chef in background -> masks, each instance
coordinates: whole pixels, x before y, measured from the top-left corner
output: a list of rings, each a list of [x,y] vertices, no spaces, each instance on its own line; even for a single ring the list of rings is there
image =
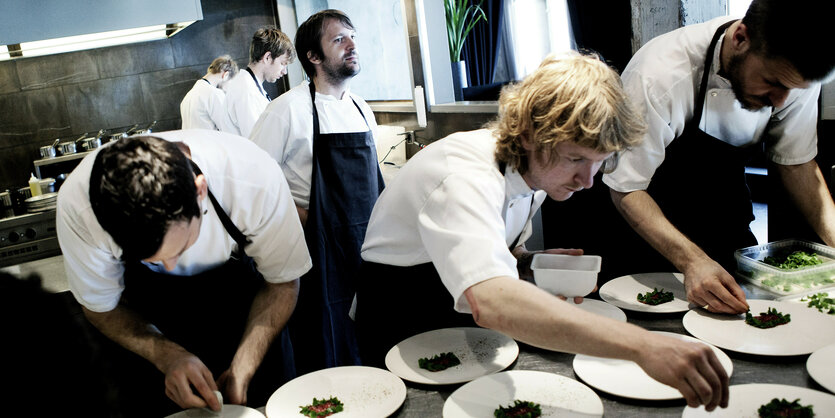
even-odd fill
[[[231,123],[231,128],[229,132],[245,137],[249,137],[255,122],[272,99],[263,87],[263,82],[273,83],[286,74],[288,65],[292,63],[295,58],[295,53],[292,42],[288,36],[276,28],[267,26],[258,29],[253,36],[250,47],[250,61],[247,67],[231,80],[226,90],[227,94],[226,107]]]
[[[358,279],[356,320],[363,363],[381,366],[387,351],[403,339],[425,331],[455,326],[478,326],[493,329],[525,343],[547,349],[634,361],[655,379],[678,389],[691,406],[705,405],[709,411],[728,402],[728,377],[711,349],[703,344],[686,342],[652,333],[633,325],[594,315],[563,301],[519,277],[518,269],[528,269],[531,256],[523,244],[530,235],[530,220],[547,196],[560,202],[577,192],[592,185],[595,172],[612,170],[620,152],[640,142],[645,127],[642,118],[627,98],[615,71],[592,56],[547,57],[537,70],[520,83],[504,89],[500,97],[498,119],[486,129],[453,134],[431,144],[414,156],[381,195],[372,213],[362,251],[363,262]],[[595,222],[595,218],[562,221],[567,222]],[[550,250],[571,254],[582,254],[579,250]]]
[[[238,67],[234,60],[228,55],[224,55],[215,59],[209,66],[205,75],[197,81],[181,102],[180,106],[182,129],[200,129],[219,130],[228,132],[231,128],[228,113],[226,109],[226,94],[223,89],[225,84],[238,74]]]
[[[372,110],[362,98],[350,91],[350,82],[361,70],[355,29],[349,17],[339,10],[323,10],[309,17],[299,28],[296,35],[296,50],[304,70],[310,79],[282,95],[268,106],[257,123],[250,138],[278,162],[288,182],[305,230],[314,266],[300,289],[299,306],[291,321],[291,331],[294,341],[305,342],[305,351],[297,355],[297,367],[301,373],[328,367],[359,364],[353,321],[348,316],[355,291],[354,276],[361,260],[359,253],[369,216],[383,183],[377,159],[374,135],[376,124]]]
[[[212,390],[221,390],[225,403],[263,406],[277,387],[295,376],[292,347],[283,329],[296,304],[299,278],[312,266],[303,234],[286,182],[276,162],[245,138],[201,129],[125,138],[101,148],[83,159],[68,178],[59,192],[56,225],[71,292],[83,308],[84,315],[106,338],[101,339],[108,347],[115,388],[127,416],[164,416],[181,408],[202,407],[221,408]]]
[[[832,39],[832,15],[822,11],[820,1],[753,0],[743,20],[720,17],[705,23],[684,27],[651,40],[637,52],[623,72],[625,90],[644,116],[649,128],[641,145],[624,152],[617,170],[602,177],[610,188],[613,204],[639,236],[628,242],[620,235],[611,237],[611,254],[603,254],[611,264],[620,259],[628,266],[627,273],[677,270],[683,273],[687,296],[690,302],[717,312],[742,313],[748,309],[744,293],[730,273],[735,269],[734,250],[758,244],[748,225],[755,219],[744,173],[746,160],[764,148],[792,199],[824,243],[835,246],[835,206],[815,159],[817,151],[817,124],[820,81],[831,75],[835,66],[835,54],[823,51],[820,42]]]

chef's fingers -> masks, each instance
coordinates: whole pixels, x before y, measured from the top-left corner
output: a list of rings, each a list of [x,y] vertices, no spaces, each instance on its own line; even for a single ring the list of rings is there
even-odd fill
[[[583,255],[584,251],[583,249],[575,249],[571,248],[571,249],[558,248],[556,249],[548,249],[543,251],[543,253],[550,254],[555,254],[576,255]]]
[[[728,405],[729,401],[729,377],[726,370],[719,360],[717,356],[714,355],[709,357],[710,365],[717,375],[720,380],[721,388],[720,399],[718,405],[725,409]]]
[[[732,294],[725,286],[720,286],[710,289],[707,295],[707,302],[710,306],[712,311],[722,313],[735,314],[744,312],[748,310],[748,306],[744,301],[744,293],[742,296],[742,300],[738,299],[736,295]]]
[[[712,411],[718,405],[727,406],[728,378],[724,368],[710,349],[706,347],[706,350],[699,360],[696,361],[696,368],[699,374],[698,378],[693,378],[700,384],[704,383],[708,387],[700,389],[700,395],[707,411]]]
[[[191,383],[199,395],[209,407],[214,411],[221,411],[221,405],[217,398],[216,394],[214,393],[217,388],[210,372],[206,369],[201,371],[201,375],[194,379],[193,379]]]

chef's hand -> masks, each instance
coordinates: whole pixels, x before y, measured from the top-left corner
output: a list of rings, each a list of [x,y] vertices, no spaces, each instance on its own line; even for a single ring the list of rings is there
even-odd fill
[[[582,296],[574,296],[573,299],[575,304],[580,304],[584,301],[584,297]],[[567,297],[563,295],[556,295],[559,299],[563,300],[567,300]],[[591,293],[592,293],[598,290],[598,286],[596,284],[595,286]]]
[[[705,259],[692,265],[683,272],[685,276],[684,284],[686,289],[687,297],[690,302],[700,307],[708,306],[708,310],[720,313],[737,314],[746,312],[749,308],[743,291],[732,276],[717,263],[710,259]]]
[[[705,344],[694,342],[683,341],[661,335],[653,334],[651,339],[642,348],[637,362],[647,374],[659,381],[675,388],[681,392],[689,406],[694,407],[704,404],[707,411],[712,411],[716,406],[727,407],[729,398],[729,378],[725,370],[712,350]]]
[[[165,374],[165,392],[168,397],[184,409],[193,408],[203,408],[208,407],[214,411],[221,411],[221,406],[214,392],[217,388],[211,372],[200,359],[187,351],[183,350],[167,362],[161,371]],[[196,394],[192,391],[192,387],[196,390]]]
[[[246,405],[247,399],[247,394],[249,379],[245,379],[238,376],[230,368],[221,374],[217,382],[217,385],[222,388],[230,404],[242,405]]]
[[[583,249],[551,249],[540,251],[528,251],[522,246],[517,246],[512,252],[517,260],[517,268],[520,278],[529,281],[533,280],[533,273],[531,269],[532,260],[534,255],[539,253],[552,254],[583,255]]]

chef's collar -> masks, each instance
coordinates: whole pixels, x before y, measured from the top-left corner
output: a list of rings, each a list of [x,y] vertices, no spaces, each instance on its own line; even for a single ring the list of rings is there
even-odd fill
[[[317,101],[321,100],[326,101],[334,102],[345,101],[351,101],[352,99],[350,95],[350,88],[346,88],[345,92],[342,99],[337,98],[331,95],[319,93],[317,90],[316,97]],[[311,82],[307,81],[308,85]]]
[[[721,65],[721,49],[725,35],[724,32],[717,42],[714,52],[713,61],[711,64],[710,69],[712,77],[709,77],[707,89],[715,88],[726,89],[731,89],[732,87],[730,81],[720,73]]]
[[[530,195],[534,193],[534,190],[530,188],[520,173],[514,168],[509,165],[505,167],[504,175],[506,187],[506,195],[508,199],[513,199]]]

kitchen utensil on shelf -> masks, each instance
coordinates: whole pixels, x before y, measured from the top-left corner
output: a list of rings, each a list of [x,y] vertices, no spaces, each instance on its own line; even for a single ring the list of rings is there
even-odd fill
[[[39,181],[40,190],[41,189],[41,194],[51,193],[55,192],[55,179],[53,178],[44,178]]]
[[[83,140],[81,144],[83,150],[88,151],[94,150],[95,149],[101,146],[101,139],[98,137],[88,137]]]
[[[56,156],[57,152],[56,147],[60,141],[58,137],[52,144],[47,146],[43,146],[39,148],[39,151],[41,158],[52,158]]]
[[[135,135],[143,135],[147,134],[152,133],[152,128],[156,125],[157,121],[156,120],[146,127],[147,128],[137,130],[132,134]]]
[[[74,141],[69,141],[67,142],[63,142],[58,144],[58,148],[60,153],[60,155],[70,155],[76,153],[76,146]]]

